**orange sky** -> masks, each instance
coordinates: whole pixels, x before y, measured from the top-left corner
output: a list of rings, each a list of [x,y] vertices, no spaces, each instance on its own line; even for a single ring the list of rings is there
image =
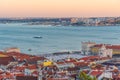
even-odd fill
[[[102,16],[120,16],[120,0],[0,0],[0,17],[85,17]]]

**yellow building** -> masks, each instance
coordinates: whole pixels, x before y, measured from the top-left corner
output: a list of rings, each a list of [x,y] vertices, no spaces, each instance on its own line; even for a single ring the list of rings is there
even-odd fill
[[[113,49],[113,54],[120,54],[120,48],[119,50],[115,49]]]
[[[43,66],[50,66],[54,63],[52,61],[48,60],[43,62]]]
[[[1,54],[0,53],[0,57],[9,57],[7,55]]]
[[[99,53],[99,49],[101,49],[97,47],[93,47],[92,46],[91,51],[93,54],[98,54]]]
[[[8,55],[4,54],[6,53],[0,52],[0,57],[8,57]]]

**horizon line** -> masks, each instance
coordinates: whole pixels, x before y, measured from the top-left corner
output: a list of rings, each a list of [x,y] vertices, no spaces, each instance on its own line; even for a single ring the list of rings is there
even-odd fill
[[[109,17],[113,18],[116,17],[114,18],[120,17],[120,16],[92,16],[88,17],[82,16],[84,17],[0,17],[0,19],[4,18],[2,19],[11,18],[17,18],[15,19],[20,18],[24,18],[22,19],[27,18],[106,18],[104,17],[108,18],[106,17],[110,18]]]

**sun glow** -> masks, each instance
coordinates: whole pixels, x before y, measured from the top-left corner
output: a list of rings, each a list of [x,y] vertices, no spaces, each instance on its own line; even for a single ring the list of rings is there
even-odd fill
[[[0,0],[0,17],[82,17],[99,16],[119,16],[120,14],[120,0]]]

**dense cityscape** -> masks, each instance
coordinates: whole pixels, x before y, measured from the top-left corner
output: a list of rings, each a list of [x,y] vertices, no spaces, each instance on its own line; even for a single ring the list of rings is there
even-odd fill
[[[120,80],[120,8],[120,0],[0,0],[0,80]]]
[[[74,26],[119,26],[120,24],[120,17],[92,17],[88,18],[82,17],[84,18],[0,18],[0,23],[5,23],[3,24],[8,23],[25,23],[31,25],[46,25],[61,26],[59,25],[66,26],[71,26],[69,25]]]
[[[81,50],[79,51],[66,51],[53,53],[47,54],[43,54],[35,55],[26,53],[22,53],[20,49],[16,47],[5,49],[4,51],[0,51],[0,80],[120,80],[120,58],[119,60],[120,52],[120,45],[108,44],[103,43],[101,44],[97,44],[96,42],[92,42],[88,41],[89,42],[81,42]],[[1,24],[6,24],[13,23],[11,24],[18,23],[22,23],[26,25],[47,25],[60,27],[61,26],[109,26],[120,26],[120,17],[103,17],[97,18],[93,17],[95,18],[1,18],[0,21]],[[36,39],[42,39],[42,37],[36,36],[38,37],[33,37]],[[33,49],[27,49],[30,51]]]
[[[120,80],[120,58],[119,60],[120,52],[120,45],[104,44],[98,44],[94,42],[89,42],[82,42],[82,47],[81,45],[82,50],[80,51],[73,51],[59,52],[48,54],[34,55],[30,55],[23,53],[21,53],[20,49],[15,47],[6,49],[5,50],[0,52],[0,80]]]

